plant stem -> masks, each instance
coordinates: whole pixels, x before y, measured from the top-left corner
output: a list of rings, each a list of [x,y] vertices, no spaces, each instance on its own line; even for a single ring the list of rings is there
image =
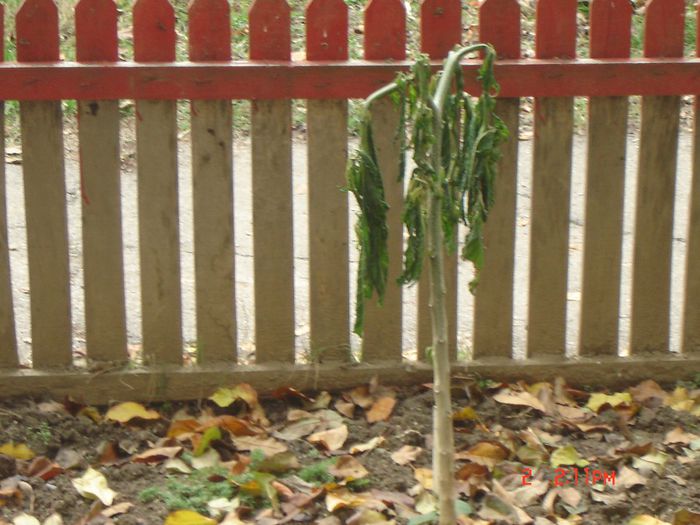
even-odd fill
[[[446,290],[444,270],[444,236],[442,228],[442,186],[445,176],[442,160],[443,110],[455,74],[461,74],[459,63],[462,58],[471,52],[487,48],[483,45],[474,45],[449,53],[433,97],[430,101],[433,111],[435,141],[432,152],[432,163],[437,177],[428,201],[428,219],[427,238],[430,268],[431,316],[434,375],[434,396],[435,402],[433,418],[434,436],[433,463],[435,488],[439,499],[439,525],[455,525],[456,519],[454,480],[454,441],[451,400],[450,361],[448,342],[448,329],[446,305]]]
[[[430,264],[430,284],[431,296],[430,305],[433,337],[434,395],[435,402],[433,418],[434,428],[434,438],[433,461],[435,489],[439,497],[439,525],[454,525],[456,521],[453,466],[454,460],[454,445],[450,383],[450,364],[447,337],[448,331],[446,307],[446,292],[444,276],[443,234],[441,220],[441,196],[433,192],[428,201],[428,223],[427,236]]]

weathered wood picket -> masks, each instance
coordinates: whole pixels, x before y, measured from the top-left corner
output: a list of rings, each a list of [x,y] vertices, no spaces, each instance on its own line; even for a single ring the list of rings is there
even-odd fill
[[[9,252],[4,162],[0,168],[0,396],[46,393],[80,395],[91,401],[192,398],[208,394],[216,385],[247,381],[264,393],[288,383],[298,388],[343,388],[379,375],[385,383],[429,381],[431,370],[422,360],[431,337],[425,285],[418,286],[418,361],[402,357],[402,290],[389,288],[383,307],[369,303],[360,363],[352,362],[351,349],[348,195],[341,192],[348,149],[348,99],[364,97],[406,68],[406,11],[401,0],[370,0],[364,11],[364,60],[348,60],[348,7],[340,0],[312,0],[306,9],[306,60],[291,60],[290,8],[284,0],[255,0],[249,14],[250,60],[232,61],[229,1],[195,0],[189,8],[189,62],[175,62],[175,12],[167,0],[136,0],[133,10],[134,62],[118,61],[117,10],[113,0],[80,0],[75,11],[77,63],[59,61],[58,12],[53,0],[26,0],[16,15],[17,63],[0,62],[0,100],[20,101],[32,339],[31,368],[19,364]],[[577,0],[538,0],[536,18],[536,59],[521,59],[520,6],[516,0],[484,0],[480,7],[480,40],[492,43],[500,54],[495,73],[502,86],[497,108],[512,133],[500,163],[496,206],[486,227],[487,256],[475,300],[473,361],[455,363],[457,369],[505,379],[566,377],[569,381],[612,384],[650,376],[669,381],[700,371],[700,132],[696,126],[687,261],[682,353],[670,352],[671,257],[680,96],[700,94],[700,58],[683,58],[684,0],[652,0],[646,8],[644,59],[630,59],[632,11],[629,1],[593,0],[590,5],[590,59],[576,59]],[[252,100],[251,123],[256,346],[253,365],[239,365],[234,256],[234,169],[232,104],[235,99]],[[144,367],[128,364],[120,178],[119,99],[136,100],[137,166]],[[72,366],[72,328],[61,100],[78,100],[87,357],[92,361],[112,363],[98,374]],[[565,357],[574,98],[589,97],[584,258],[579,350],[576,358]],[[515,250],[520,98],[535,97],[527,359],[513,359],[514,268],[524,257]],[[190,100],[192,157],[197,364],[183,364],[176,100]],[[643,95],[633,271],[631,357],[618,356],[628,96]],[[387,101],[373,110],[379,159],[386,175],[392,279],[400,274],[402,184],[397,181],[397,110]],[[420,11],[421,50],[437,61],[463,39],[460,0],[424,0]],[[295,346],[294,228],[309,228],[310,341],[321,362],[297,363]],[[291,100],[307,100],[309,224],[293,224]],[[455,359],[459,296],[457,256],[450,256],[448,266],[450,343]],[[477,91],[477,60],[464,63],[466,89]]]

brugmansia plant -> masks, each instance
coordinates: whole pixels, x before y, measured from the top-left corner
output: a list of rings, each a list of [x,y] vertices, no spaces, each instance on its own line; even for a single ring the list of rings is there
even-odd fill
[[[402,217],[408,237],[399,284],[413,284],[420,278],[426,256],[429,262],[432,334],[432,354],[434,369],[434,447],[433,456],[434,486],[439,498],[439,524],[444,525],[456,523],[453,462],[454,452],[450,384],[450,368],[443,249],[455,250],[456,229],[461,222],[468,230],[461,255],[475,265],[477,277],[484,258],[483,227],[494,200],[494,183],[500,143],[509,135],[506,127],[494,113],[495,98],[498,86],[493,73],[494,49],[488,45],[479,44],[451,50],[438,74],[433,75],[428,59],[421,55],[409,73],[399,75],[395,81],[373,93],[364,102],[360,133],[360,145],[348,164],[347,176],[348,190],[354,194],[360,209],[356,228],[360,253],[358,277],[355,332],[361,335],[364,321],[364,303],[375,291],[381,304],[388,277],[387,212],[383,182],[372,137],[371,106],[378,99],[391,97],[400,109],[399,139],[401,143],[400,178],[404,178],[406,150],[411,150],[414,164],[407,186]],[[483,93],[476,99],[464,91],[460,62],[466,55],[483,52],[483,63],[479,73]]]

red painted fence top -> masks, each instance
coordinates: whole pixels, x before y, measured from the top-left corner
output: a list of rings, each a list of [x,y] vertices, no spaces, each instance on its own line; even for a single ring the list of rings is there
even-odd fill
[[[136,0],[133,9],[134,62],[118,62],[117,11],[114,0],[79,0],[75,14],[77,63],[60,62],[58,12],[54,0],[25,0],[16,15],[17,62],[0,63],[0,100],[111,99],[199,99],[362,98],[393,78],[396,73],[407,68],[406,10],[402,0],[369,0],[364,11],[364,61],[348,59],[348,8],[343,0],[312,0],[305,9],[306,61],[292,61],[290,8],[285,0],[255,0],[249,12],[249,61],[231,61],[230,1],[226,0],[193,0],[189,5],[187,40],[189,61],[176,62],[175,11],[168,0]],[[629,59],[633,10],[626,0],[592,0],[590,6],[590,59],[576,59],[578,1],[574,0],[538,0],[536,10],[535,59],[521,59],[521,12],[518,0],[483,0],[479,7],[479,39],[494,45],[500,57],[495,69],[503,97],[538,96],[580,96],[697,94],[700,89],[700,59],[683,57],[685,0],[651,0],[645,7],[644,59]],[[420,48],[438,63],[452,48],[464,41],[461,0],[424,0],[420,9]],[[478,93],[476,78],[478,61],[464,61],[465,88]]]

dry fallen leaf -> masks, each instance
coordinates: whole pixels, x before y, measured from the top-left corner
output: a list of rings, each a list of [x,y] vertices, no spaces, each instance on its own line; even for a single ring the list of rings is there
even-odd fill
[[[545,408],[541,401],[527,391],[517,392],[511,391],[506,389],[494,395],[493,399],[498,402],[504,404],[529,407],[544,413],[545,412]]]
[[[510,454],[510,450],[501,443],[493,441],[482,441],[477,443],[465,451],[456,454],[456,459],[465,459],[491,468],[508,458]]]
[[[174,471],[187,474],[193,471],[183,460],[178,458],[174,458],[166,461],[163,466],[166,470],[170,471]]]
[[[692,512],[686,509],[683,509],[675,513],[673,521],[673,525],[700,525],[700,513],[696,512]]]
[[[660,475],[663,473],[666,464],[670,458],[669,454],[659,451],[653,451],[648,454],[633,459],[633,467],[639,470],[643,474],[647,474],[650,472],[654,472]]]
[[[637,515],[632,518],[628,521],[626,525],[671,525],[670,523],[662,521],[650,515]]]
[[[133,402],[125,402],[114,406],[107,411],[105,418],[109,420],[116,421],[120,423],[126,423],[136,418],[148,420],[155,420],[160,419],[160,415],[157,411],[147,409],[141,404]]]
[[[240,437],[235,437],[233,440],[238,450],[247,451],[252,451],[257,449],[261,450],[266,457],[270,457],[274,455],[288,450],[287,446],[273,438],[263,438],[255,436],[244,436]]]
[[[354,456],[349,455],[339,457],[334,465],[329,468],[328,472],[337,478],[349,481],[366,477],[369,473],[361,463]]]
[[[138,463],[159,463],[176,457],[183,449],[179,446],[175,446],[171,447],[163,447],[153,448],[135,456],[132,461]]]
[[[63,468],[58,464],[43,456],[39,456],[32,461],[28,467],[26,473],[29,476],[38,477],[45,481],[49,481],[64,472]]]
[[[102,510],[100,514],[108,518],[119,515],[127,513],[134,505],[130,502],[123,502]]]
[[[671,407],[673,410],[680,411],[690,411],[693,407],[695,403],[693,399],[691,399],[687,389],[683,387],[676,387],[674,391],[665,399],[664,404]]]
[[[197,420],[193,419],[176,419],[172,421],[167,433],[167,437],[172,438],[177,438],[183,435],[188,435],[195,432],[202,425]]]
[[[477,414],[474,408],[469,406],[466,406],[457,411],[453,415],[453,421],[473,421],[479,419]]]
[[[42,525],[64,525],[63,519],[62,518],[60,514],[56,513],[54,513],[48,517],[43,521]]]
[[[584,467],[590,463],[580,456],[580,455],[573,445],[569,444],[553,451],[550,457],[550,464],[554,467],[558,467],[562,465],[574,465],[580,467]]]
[[[632,403],[632,395],[628,392],[614,393],[616,394],[592,393],[586,405],[587,408],[596,413],[605,405],[609,405],[613,408],[622,405],[628,405]]]
[[[363,506],[367,503],[367,498],[362,495],[363,494],[354,493],[346,489],[341,489],[334,491],[330,491],[326,494],[325,501],[326,509],[330,512],[334,512],[339,509],[344,508],[357,508]]]
[[[374,400],[373,396],[369,392],[368,386],[359,386],[349,392],[349,396],[353,403],[363,409],[367,409],[373,404]]]
[[[308,441],[312,443],[321,443],[328,451],[334,451],[340,449],[345,442],[348,436],[348,429],[346,425],[341,425],[341,426],[324,431],[318,432],[308,437]]]
[[[431,469],[423,468],[416,468],[414,471],[414,475],[415,479],[419,482],[422,487],[427,490],[432,490],[433,486],[433,473]]]
[[[89,499],[98,499],[106,506],[111,506],[114,498],[116,496],[116,492],[109,488],[107,480],[103,474],[89,467],[83,476],[72,480],[72,483],[80,495]]]
[[[256,423],[265,426],[270,425],[266,417],[263,409],[259,402],[257,393],[251,385],[245,383],[241,383],[231,388],[220,388],[208,398],[221,408],[225,408],[231,405],[238,400],[242,401],[247,405],[251,412],[252,420]]]
[[[396,399],[392,397],[382,397],[372,404],[371,409],[367,412],[366,417],[368,423],[374,423],[380,421],[386,421],[390,416],[396,403]]]
[[[221,408],[225,408],[229,406],[239,399],[249,405],[258,403],[258,397],[256,392],[250,384],[242,383],[230,388],[220,387],[208,398]]]
[[[627,489],[637,485],[646,485],[647,479],[628,467],[624,466],[617,472],[614,487],[616,490]]]
[[[217,466],[221,464],[221,459],[219,453],[215,450],[210,448],[203,455],[191,458],[191,466],[196,470],[200,470],[206,468],[213,467]]]
[[[168,515],[163,525],[216,525],[216,520],[204,516],[194,511],[188,510],[179,510]]]
[[[200,432],[205,431],[213,427],[218,427],[226,430],[235,436],[252,436],[261,433],[261,430],[252,426],[251,424],[244,420],[231,415],[223,415],[209,419],[202,423],[195,431]]]
[[[18,514],[13,520],[13,525],[41,525],[38,519],[33,516],[29,515],[25,513]]]
[[[364,443],[356,444],[352,446],[349,450],[350,454],[356,454],[368,451],[374,449],[385,441],[385,438],[382,436],[377,436]]]
[[[409,445],[405,445],[396,451],[391,455],[392,460],[399,465],[405,465],[410,463],[416,460],[419,455],[423,452],[423,448]]]
[[[669,444],[680,444],[687,445],[700,437],[694,434],[685,432],[681,427],[676,427],[676,428],[668,432],[665,436],[663,443],[668,445]]]
[[[8,442],[1,446],[0,447],[0,454],[6,455],[19,460],[29,460],[34,458],[35,454],[27,445],[23,444],[15,444],[12,442]]]
[[[629,389],[629,391],[634,401],[643,406],[653,407],[661,405],[668,395],[654,380],[647,380],[642,382],[638,385]]]
[[[339,398],[334,404],[334,408],[342,415],[351,419],[354,417],[354,412],[355,406],[353,403],[345,401]]]

